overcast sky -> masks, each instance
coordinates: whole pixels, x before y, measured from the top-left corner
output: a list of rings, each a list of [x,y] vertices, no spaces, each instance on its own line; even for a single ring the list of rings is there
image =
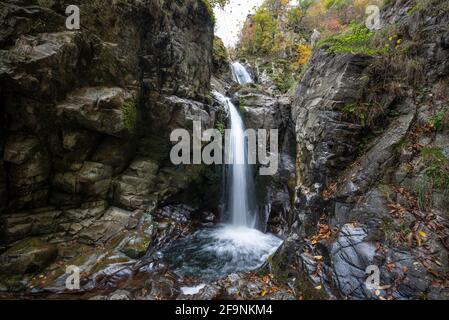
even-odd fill
[[[264,0],[230,0],[230,3],[226,6],[224,10],[217,8],[214,9],[216,18],[216,23],[215,32],[217,36],[219,36],[227,47],[231,47],[235,45],[238,39],[239,33],[248,14],[254,13],[255,9],[262,4]],[[297,5],[297,0],[290,0],[290,5]]]
[[[215,9],[216,23],[216,28],[215,32],[217,36],[219,36],[227,47],[235,45],[238,39],[239,33],[248,14],[254,12],[254,7],[258,7],[262,4],[263,0],[231,0],[229,4],[222,10],[217,8]]]

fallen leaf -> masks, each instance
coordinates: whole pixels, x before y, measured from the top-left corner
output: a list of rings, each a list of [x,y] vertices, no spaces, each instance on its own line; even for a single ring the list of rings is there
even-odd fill
[[[418,233],[422,238],[426,238],[427,236],[427,234],[423,231],[419,231]]]

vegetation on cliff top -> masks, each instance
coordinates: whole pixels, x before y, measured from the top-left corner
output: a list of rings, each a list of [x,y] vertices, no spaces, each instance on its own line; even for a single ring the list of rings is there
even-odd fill
[[[365,18],[365,8],[371,4],[379,4],[381,1],[355,0],[299,0],[296,5],[291,5],[289,0],[265,0],[255,13],[249,16],[242,29],[235,54],[239,59],[248,60],[258,68],[260,73],[265,72],[275,83],[279,92],[286,92],[298,80],[310,57],[314,43],[312,36],[315,29],[320,34],[321,45],[328,44],[333,52],[363,52],[369,54],[377,53],[378,49],[370,46],[370,41],[374,34],[361,25]]]
[[[362,53],[364,54],[373,55],[384,52],[386,50],[383,48],[377,48],[372,45],[372,40],[374,33],[368,29],[365,25],[358,23],[352,23],[347,31],[341,34],[329,37],[319,42],[318,46],[326,46],[329,52],[338,53]]]

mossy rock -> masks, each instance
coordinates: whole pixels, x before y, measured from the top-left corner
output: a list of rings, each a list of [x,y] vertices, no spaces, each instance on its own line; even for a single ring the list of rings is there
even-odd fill
[[[216,71],[225,71],[225,69],[229,69],[229,55],[227,50],[223,42],[219,37],[215,36],[213,42],[213,64]]]
[[[297,295],[302,295],[305,300],[320,300],[327,299],[328,297],[325,291],[321,288],[315,288],[305,273],[302,264],[302,262],[299,256],[298,248],[300,248],[299,240],[295,238],[288,238],[278,251],[268,259],[268,264],[272,273],[278,281],[288,284],[294,278],[294,282],[293,284]]]
[[[138,109],[136,103],[130,100],[125,102],[122,106],[122,110],[124,118],[124,124],[127,130],[131,136],[135,136],[137,134],[138,114]]]
[[[129,257],[133,259],[138,259],[144,256],[152,239],[151,235],[146,234],[142,234],[142,235],[136,233],[127,239],[121,251]]]

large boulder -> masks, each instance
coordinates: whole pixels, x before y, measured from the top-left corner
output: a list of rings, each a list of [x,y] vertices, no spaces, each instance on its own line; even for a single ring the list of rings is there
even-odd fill
[[[315,52],[310,61],[312,67],[308,68],[298,85],[296,89],[292,106],[292,118],[296,125],[296,130],[298,149],[297,161],[298,165],[298,176],[300,183],[310,188],[315,184],[326,184],[326,177],[332,177],[354,160],[358,136],[362,127],[354,123],[343,121],[342,110],[344,106],[355,102],[360,96],[360,89],[363,84],[362,78],[366,76],[367,68],[373,59],[365,55],[343,54],[336,56],[321,49]]]
[[[276,97],[271,96],[264,93],[260,89],[248,87],[244,87],[235,93],[235,98],[238,102],[240,109],[243,113],[245,124],[247,128],[256,129],[283,129],[283,126],[286,115],[287,119],[290,115],[283,113]]]
[[[176,129],[185,129],[192,132],[193,128],[193,121],[200,121],[203,130],[213,127],[215,120],[212,113],[209,113],[209,105],[193,100],[176,96],[159,96],[157,100],[148,107],[150,111],[148,115],[148,121],[153,124],[149,129],[167,141],[169,141],[171,132]]]

